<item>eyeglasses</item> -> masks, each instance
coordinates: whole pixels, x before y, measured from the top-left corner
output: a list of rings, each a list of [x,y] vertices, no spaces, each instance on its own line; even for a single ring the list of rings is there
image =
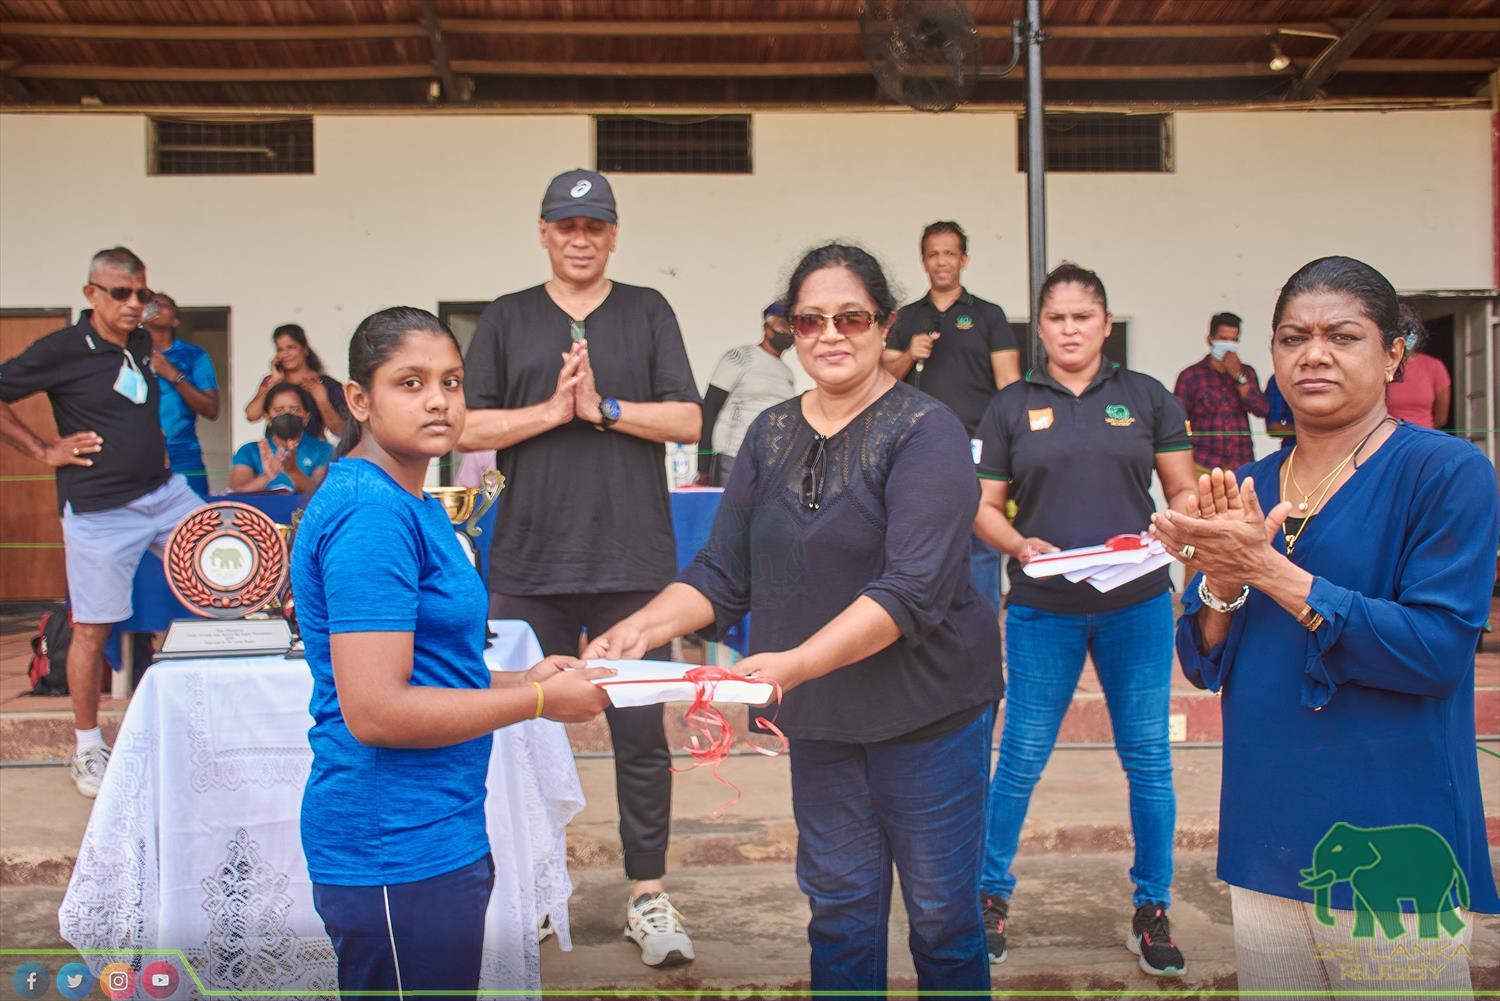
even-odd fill
[[[827,323],[831,320],[839,335],[848,336],[864,333],[869,330],[876,320],[875,314],[866,310],[849,310],[830,315],[819,313],[799,313],[790,317],[794,334],[805,339],[821,336],[826,329]]]
[[[118,287],[109,287],[90,281],[88,285],[100,289],[105,292],[114,300],[120,302],[125,302],[133,295],[140,304],[144,306],[152,300],[154,293],[146,288]]]
[[[807,510],[814,511],[819,510],[826,477],[826,447],[827,437],[815,434],[815,445],[809,452],[809,457],[802,484],[802,504]]]

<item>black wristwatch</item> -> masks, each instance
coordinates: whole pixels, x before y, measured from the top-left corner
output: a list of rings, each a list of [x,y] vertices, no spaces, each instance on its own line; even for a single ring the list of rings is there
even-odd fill
[[[621,407],[617,398],[605,397],[600,399],[599,408],[601,419],[600,430],[606,429],[618,422],[621,416]]]

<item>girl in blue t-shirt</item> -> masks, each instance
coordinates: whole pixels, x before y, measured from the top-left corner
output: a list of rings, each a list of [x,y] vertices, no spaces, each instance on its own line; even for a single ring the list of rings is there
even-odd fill
[[[483,814],[492,730],[539,715],[562,721],[590,720],[606,706],[608,697],[589,680],[610,673],[567,658],[549,658],[523,673],[491,675],[483,660],[488,592],[458,542],[444,507],[421,489],[431,461],[455,448],[465,422],[462,358],[452,333],[438,318],[418,308],[392,307],[365,318],[350,341],[347,398],[351,414],[335,461],[300,524],[291,566],[301,629],[314,682],[311,701],[313,761],[302,804],[301,830],[315,901],[338,957],[340,991],[441,992],[474,997],[478,985],[486,910],[495,875]]]

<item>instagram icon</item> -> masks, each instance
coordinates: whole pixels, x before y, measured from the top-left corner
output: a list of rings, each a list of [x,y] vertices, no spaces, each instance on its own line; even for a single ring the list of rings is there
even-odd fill
[[[101,970],[98,983],[101,990],[112,1001],[121,1001],[132,996],[135,991],[135,975],[129,966],[123,963],[110,963]]]

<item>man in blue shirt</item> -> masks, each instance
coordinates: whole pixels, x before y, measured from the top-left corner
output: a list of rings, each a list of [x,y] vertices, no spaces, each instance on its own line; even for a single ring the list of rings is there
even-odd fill
[[[175,339],[180,324],[179,311],[174,299],[164,293],[156,292],[153,297],[154,315],[147,309],[148,318],[142,323],[152,336],[152,364],[160,390],[159,419],[166,442],[171,471],[182,474],[195,492],[206,499],[208,495],[208,482],[196,428],[198,416],[216,421],[219,411],[219,396],[215,370],[207,352],[197,345]]]

